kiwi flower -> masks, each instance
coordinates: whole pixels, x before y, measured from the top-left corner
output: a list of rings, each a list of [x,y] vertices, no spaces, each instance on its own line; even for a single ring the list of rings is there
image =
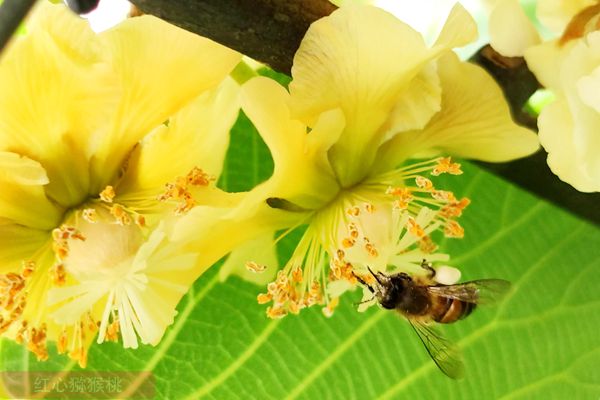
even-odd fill
[[[525,57],[529,67],[544,86],[551,91],[554,96],[552,101],[541,110],[538,120],[540,142],[548,153],[548,165],[559,178],[582,192],[600,192],[600,125],[600,30],[588,33],[578,39],[572,39],[562,45],[559,40],[544,43],[526,50]],[[598,14],[596,18],[600,18],[600,7],[597,7]]]
[[[262,234],[267,231],[305,226],[305,231],[291,258],[257,301],[261,303],[273,302],[267,311],[268,317],[277,318],[312,305],[323,305],[325,314],[331,315],[341,293],[357,283],[355,274],[367,275],[367,265],[374,270],[384,270],[392,265],[407,270],[419,270],[422,259],[444,261],[448,256],[435,253],[434,233],[440,232],[450,237],[462,237],[463,230],[456,220],[469,202],[435,186],[433,179],[442,173],[461,174],[460,166],[444,155],[448,154],[487,161],[504,161],[528,155],[538,148],[537,135],[514,124],[500,89],[481,68],[460,61],[450,49],[469,43],[476,35],[475,23],[460,5],[455,6],[436,42],[428,48],[420,34],[388,13],[375,7],[351,5],[344,6],[311,26],[295,56],[289,93],[276,83],[264,78],[253,78],[242,87],[242,108],[257,128],[271,152],[274,162],[273,176],[248,193],[236,209],[222,217],[245,225],[229,234]],[[204,217],[200,210],[192,210],[178,225],[179,232],[188,236]],[[255,261],[246,265],[252,271],[264,270]],[[200,233],[194,237],[211,242],[213,237]]]
[[[598,32],[600,28],[600,3],[596,0],[540,0],[537,5],[537,16],[541,23],[550,30],[550,39],[543,42],[532,24],[525,15],[517,0],[498,0],[490,17],[491,45],[505,56],[524,56],[530,69],[551,95],[552,100],[542,108],[538,120],[540,142],[548,153],[548,166],[559,178],[582,192],[600,191],[600,159],[598,155],[600,119],[599,75],[600,59],[598,55]]]
[[[238,86],[225,78],[241,57],[237,53],[149,16],[134,18],[96,36],[84,22],[59,5],[41,4],[28,24],[27,33],[14,41],[0,62],[0,260],[0,333],[25,345],[42,360],[48,358],[47,340],[56,341],[59,350],[85,366],[88,346],[96,336],[98,342],[121,339],[125,347],[138,347],[138,342],[156,344],[175,315],[175,305],[198,275],[195,253],[184,252],[168,239],[173,217],[220,195],[212,183],[220,172],[228,140],[227,132],[238,114]]]

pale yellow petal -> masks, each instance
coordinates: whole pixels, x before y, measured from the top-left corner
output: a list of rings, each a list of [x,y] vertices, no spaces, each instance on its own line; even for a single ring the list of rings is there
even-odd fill
[[[569,52],[574,43],[568,43],[564,46],[560,46],[557,41],[548,41],[536,46],[531,47],[526,50],[524,55],[528,68],[533,72],[536,77],[545,88],[562,89],[561,77],[561,66],[562,62]]]
[[[441,88],[437,70],[437,63],[432,61],[419,72],[416,77],[412,79],[407,88],[399,97],[394,107],[391,111],[388,123],[390,127],[385,139],[389,139],[400,132],[416,129],[420,129],[424,128],[434,114],[440,110],[441,104]]]
[[[53,4],[46,1],[38,3],[27,22],[27,31],[29,32],[38,30],[47,32],[65,55],[72,60],[79,63],[86,64],[102,61],[102,52],[101,45],[96,35],[92,30],[89,23],[85,19],[75,16],[73,12],[69,10],[65,4]]]
[[[448,49],[460,47],[467,45],[476,40],[478,36],[477,24],[471,15],[458,1],[453,7],[435,43],[436,47],[440,47]]]
[[[579,12],[585,8],[595,4],[597,0],[538,0],[536,10],[537,16],[544,26],[547,27],[557,34],[561,34],[572,18]]]
[[[0,219],[5,219],[24,226],[39,229],[49,229],[56,226],[64,211],[58,207],[46,197],[44,187],[48,182],[46,172],[40,164],[32,160],[14,153],[6,152],[0,152]]]
[[[594,109],[598,113],[600,113],[600,67],[597,67],[592,73],[588,75],[581,78],[577,83],[577,89],[580,97],[583,102],[588,106]]]
[[[222,282],[231,276],[237,276],[247,281],[260,285],[265,285],[273,280],[278,269],[279,263],[277,258],[276,245],[273,233],[269,233],[250,240],[233,250],[228,257],[219,270],[219,276]],[[260,271],[254,271],[247,268],[246,265],[250,261],[255,263],[260,267],[266,268]]]
[[[373,7],[354,5],[340,8],[329,16],[312,24],[295,56],[292,70],[293,80],[290,86],[293,113],[309,125],[313,124],[320,113],[340,107],[346,120],[346,127],[342,136],[332,149],[330,156],[340,180],[345,185],[357,180],[372,161],[377,147],[385,134],[385,130],[380,129],[385,123],[401,92],[418,73],[431,56],[420,34],[385,11]]]
[[[327,149],[339,136],[344,126],[344,119],[340,112],[335,110],[324,114],[317,122],[313,130],[308,133],[305,125],[299,121],[292,119],[288,108],[289,96],[285,89],[273,81],[265,78],[255,78],[245,84],[242,91],[242,108],[256,127],[270,150],[274,161],[274,172],[272,177],[266,182],[254,189],[245,201],[250,208],[250,203],[257,204],[269,197],[279,197],[287,199],[306,208],[317,208],[329,201],[337,192],[338,188],[335,177],[327,160]]]
[[[109,130],[105,132],[97,132],[98,147],[93,166],[94,176],[100,177],[113,176],[124,158],[139,140],[203,92],[217,86],[235,66],[241,58],[239,54],[212,41],[181,29],[151,16],[145,16],[129,19],[112,29],[101,33],[100,37],[110,55],[112,64],[121,82],[122,94]],[[106,182],[93,182],[94,188],[100,190]]]
[[[594,176],[590,176],[589,171],[586,171],[575,144],[575,139],[576,131],[574,122],[570,112],[568,103],[564,98],[560,98],[544,108],[541,113],[538,120],[540,141],[548,153],[548,164],[552,171],[562,180],[568,183],[580,191],[587,192],[600,191],[600,177],[598,173]]]
[[[499,87],[483,69],[475,65],[459,61],[455,54],[448,54],[439,60],[439,69],[442,86],[442,108],[423,131],[414,131],[399,135],[381,148],[378,171],[397,165],[407,158],[424,151],[430,151],[486,161],[499,162],[526,156],[536,151],[539,147],[537,136],[532,132],[515,124],[512,120],[508,106]]]
[[[297,226],[307,219],[307,213],[294,213],[272,208],[263,201],[259,207],[255,208],[253,213],[244,215],[240,218],[235,218],[232,208],[196,207],[176,222],[171,238],[172,241],[183,245],[185,250],[198,253],[198,259],[194,270],[197,276],[203,273],[213,264],[233,250],[253,239],[269,234],[277,230]]]
[[[490,44],[496,51],[505,56],[510,57],[515,57],[522,56],[526,49],[540,42],[540,38],[535,27],[526,15],[518,0],[502,0],[496,5],[489,18],[489,26]]]
[[[7,221],[0,220],[0,255],[0,273],[15,272],[20,272],[23,261],[29,261],[36,251],[49,241],[50,235],[47,231],[30,228]]]
[[[108,118],[115,87],[111,84],[107,69],[98,64],[85,63],[81,58],[71,59],[47,31],[36,29],[13,45],[3,56],[0,67],[0,148],[23,154],[42,163],[47,172],[50,182],[46,189],[50,197],[64,206],[76,205],[88,194],[88,172],[87,164],[89,139],[91,133]]]
[[[229,142],[229,132],[237,117],[239,110],[239,86],[229,78],[218,87],[201,95],[169,120],[168,126],[162,125],[140,144],[132,155],[124,177],[117,187],[117,194],[125,194],[130,197],[150,198],[155,199],[157,195],[163,191],[166,183],[175,181],[177,177],[184,176],[196,166],[218,180],[221,171]]]

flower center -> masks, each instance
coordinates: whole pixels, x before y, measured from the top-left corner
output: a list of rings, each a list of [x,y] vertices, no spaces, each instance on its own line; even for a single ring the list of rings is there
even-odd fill
[[[470,201],[465,198],[458,201],[452,192],[436,189],[432,181],[422,174],[429,172],[433,176],[448,173],[454,175],[461,174],[460,165],[452,162],[449,158],[440,158],[402,167],[370,179],[341,194],[335,202],[315,214],[289,261],[274,281],[267,286],[267,292],[258,296],[258,303],[274,302],[267,310],[269,318],[280,318],[289,313],[296,314],[303,308],[318,304],[326,306],[322,309],[326,316],[331,315],[338,304],[340,295],[358,283],[357,275],[362,276],[370,268],[376,271],[396,270],[417,271],[425,257],[430,261],[448,260],[448,255],[435,253],[437,247],[431,235],[440,229],[446,237],[460,238],[465,233],[456,220]]]

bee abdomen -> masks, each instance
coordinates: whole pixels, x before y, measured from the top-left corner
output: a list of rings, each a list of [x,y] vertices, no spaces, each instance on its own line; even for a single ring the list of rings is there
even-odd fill
[[[436,322],[443,323],[451,323],[466,317],[476,308],[476,304],[470,303],[455,299],[447,298],[440,298],[440,302],[433,318]]]

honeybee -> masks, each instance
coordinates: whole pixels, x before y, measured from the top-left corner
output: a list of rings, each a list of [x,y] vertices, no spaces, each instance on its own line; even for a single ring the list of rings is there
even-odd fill
[[[424,259],[421,265],[428,273],[424,276],[411,276],[403,272],[391,275],[381,272],[374,272],[369,268],[370,272],[374,279],[373,284],[367,283],[361,276],[355,275],[359,282],[367,287],[373,294],[373,298],[366,302],[376,300],[383,308],[397,311],[407,319],[421,340],[432,359],[443,373],[454,379],[458,379],[464,376],[464,366],[460,351],[452,342],[447,339],[434,327],[435,323],[445,324],[452,323],[465,318],[475,309],[478,304],[493,304],[502,298],[510,289],[510,282],[499,279],[485,279],[472,281],[451,285],[441,284],[435,281],[436,270]]]

